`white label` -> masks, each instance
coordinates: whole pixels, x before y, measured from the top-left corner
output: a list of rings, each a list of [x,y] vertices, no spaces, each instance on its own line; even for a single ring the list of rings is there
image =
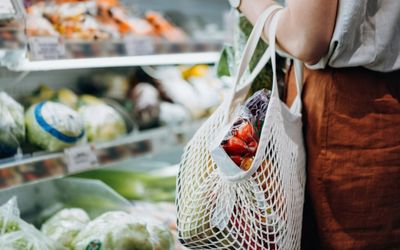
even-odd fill
[[[94,167],[98,165],[98,160],[96,155],[94,151],[90,145],[86,144],[84,145],[78,146],[66,149],[65,150],[65,160],[67,165],[68,171],[68,173],[74,173],[86,170],[90,168]]]
[[[65,55],[65,45],[60,37],[54,36],[49,36],[45,37],[33,37],[29,38],[29,42],[31,53],[32,60],[51,60],[63,58]]]
[[[5,15],[3,14],[10,15],[15,14],[16,12],[12,3],[11,0],[0,0],[0,15]]]
[[[142,55],[146,55],[153,54],[155,50],[154,45],[153,39],[149,37],[143,36],[128,36],[124,38],[124,39],[126,54],[130,56]]]

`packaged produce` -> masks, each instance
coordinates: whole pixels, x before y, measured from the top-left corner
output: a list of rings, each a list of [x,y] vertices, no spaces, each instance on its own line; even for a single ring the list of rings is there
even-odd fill
[[[133,111],[133,115],[136,119],[139,125],[139,129],[143,129],[155,127],[159,125],[160,107],[160,95],[157,89],[149,83],[141,82],[143,83],[139,83],[132,89],[130,97],[134,104]]]
[[[39,15],[28,14],[26,18],[26,29],[27,35],[32,36],[57,36],[59,35],[52,25],[49,21],[49,20]]]
[[[88,223],[86,227],[79,233],[73,242],[73,249],[78,250],[94,249],[111,250],[131,250],[129,249],[148,250],[158,249],[172,250],[174,246],[171,233],[167,229],[162,226],[155,225],[150,223],[143,222],[124,212],[117,211],[115,212],[108,212],[100,216],[94,220]]]
[[[70,208],[68,209],[64,209],[58,212],[54,215],[42,225],[41,230],[43,233],[51,239],[61,244],[66,247],[71,248],[72,246],[72,242],[82,229],[89,223],[90,219],[88,215],[84,210],[77,208]]]
[[[4,92],[0,92],[0,158],[5,157],[11,156],[16,154],[19,146],[25,139],[25,130],[24,115],[24,111],[23,107],[8,95]]]
[[[0,249],[5,250],[27,250],[25,249],[34,250],[67,250],[60,245],[56,242],[48,238],[35,228],[31,225],[19,218],[19,211],[16,202],[16,198],[14,197],[1,207],[0,208]]]
[[[45,150],[52,151],[57,151],[74,145],[83,142],[85,133],[82,120],[78,113],[63,104],[52,102],[48,102],[44,101],[34,105],[29,108],[25,115],[25,119],[27,130],[27,138],[29,142]]]
[[[211,153],[213,158],[217,165],[227,169],[235,169],[235,167],[240,167],[243,171],[247,171],[251,167],[258,148],[259,139],[261,135],[261,130],[264,122],[265,116],[271,93],[269,90],[260,90],[247,100],[244,106],[240,107],[237,116],[234,121],[232,126],[219,144]]]
[[[107,141],[113,140],[127,133],[126,126],[124,120],[119,113],[109,106],[105,104],[101,104],[97,105],[89,105],[79,108],[79,113],[83,121],[88,141],[92,142],[96,142]]]

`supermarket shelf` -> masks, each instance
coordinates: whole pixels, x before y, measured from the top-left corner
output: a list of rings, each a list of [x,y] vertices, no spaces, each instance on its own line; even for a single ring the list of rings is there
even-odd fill
[[[157,65],[186,64],[209,64],[217,62],[219,56],[219,52],[201,52],[197,53],[187,53],[167,54],[136,56],[109,57],[93,58],[71,59],[48,60],[42,61],[31,61],[27,59],[21,60],[18,64],[12,65],[8,65],[8,69],[15,71],[42,71],[72,69],[95,68],[117,67],[134,66]]]
[[[94,155],[96,159],[96,163],[77,166],[69,164],[71,155],[67,153],[74,150],[79,152],[81,148],[86,146],[79,146],[63,151],[65,152],[50,153],[39,156],[30,156],[23,158],[16,158],[0,164],[0,189],[10,188],[14,186],[19,186],[28,183],[48,179],[56,178],[96,168],[114,163],[114,164],[134,157],[140,157],[151,154],[159,153],[176,146],[182,146],[190,139],[203,122],[203,120],[193,122],[174,127],[163,127],[129,135],[114,141],[95,145],[90,145],[90,153]]]

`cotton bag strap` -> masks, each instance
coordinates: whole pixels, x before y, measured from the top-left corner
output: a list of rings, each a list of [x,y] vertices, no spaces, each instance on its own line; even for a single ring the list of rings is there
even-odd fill
[[[260,59],[250,75],[246,80],[243,77],[248,67],[263,32],[264,27],[266,22],[271,15],[277,10],[284,8],[278,5],[272,5],[265,10],[259,17],[253,29],[245,46],[240,62],[236,76],[234,80],[234,84],[227,111],[228,112],[227,117],[229,121],[230,114],[234,113],[234,110],[238,103],[240,103],[247,93],[251,86],[251,84],[269,60],[271,55],[270,48],[267,48]],[[244,83],[239,87],[239,86],[244,80]]]
[[[277,49],[276,42],[276,33],[279,20],[282,13],[278,10],[272,18],[270,23],[269,32],[269,46],[271,49],[271,61],[273,74],[273,78],[272,95],[273,95],[279,98],[279,93],[277,81],[276,70],[276,52],[278,52],[285,55],[285,56],[294,60],[295,73],[296,89],[297,94],[296,95],[295,100],[291,107],[291,111],[295,113],[300,113],[302,108],[301,95],[302,91],[303,79],[303,63],[299,60]]]

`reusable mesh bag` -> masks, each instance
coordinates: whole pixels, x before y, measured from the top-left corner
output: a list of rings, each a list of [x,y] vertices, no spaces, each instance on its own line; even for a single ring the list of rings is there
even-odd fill
[[[301,65],[297,60],[295,64],[297,88],[297,97],[290,110],[279,98],[276,76],[275,41],[276,28],[280,12],[278,6],[272,6],[262,13],[247,42],[235,82],[235,87],[231,98],[226,99],[210,118],[200,128],[185,148],[180,165],[177,182],[177,214],[178,236],[181,243],[187,247],[194,249],[300,249],[300,245],[305,177],[305,155],[302,134],[301,109]],[[220,143],[234,123],[237,108],[243,103],[253,81],[258,73],[271,57],[273,76],[273,84],[271,96],[267,107],[258,147],[251,165],[248,170],[242,170],[223,152],[218,152]],[[244,80],[242,78],[262,32],[265,22],[274,11],[278,11],[271,21],[270,32],[271,43],[248,78]]]

